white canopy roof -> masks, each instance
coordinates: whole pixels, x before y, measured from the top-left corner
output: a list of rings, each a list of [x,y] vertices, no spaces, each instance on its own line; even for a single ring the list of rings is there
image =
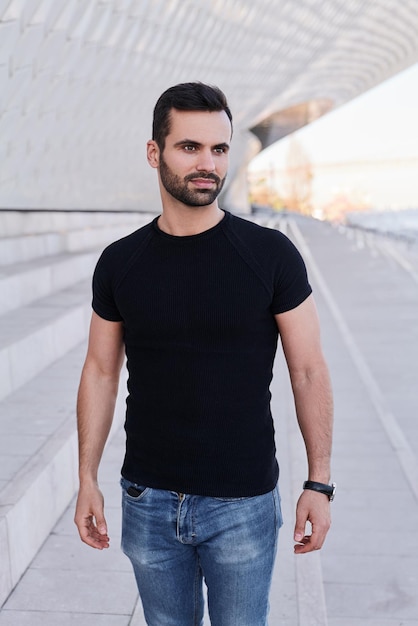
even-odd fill
[[[234,117],[234,135],[227,201],[232,209],[245,206],[245,188],[240,175],[249,157],[265,146],[395,74],[418,60],[418,9],[416,0],[205,0],[0,0],[0,208],[138,209],[159,210],[156,179],[145,160],[145,144],[150,135],[153,105],[161,92],[175,83],[196,80],[218,85],[227,94]]]

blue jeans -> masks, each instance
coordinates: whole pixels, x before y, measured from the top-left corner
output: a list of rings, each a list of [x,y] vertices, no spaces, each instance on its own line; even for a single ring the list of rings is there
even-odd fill
[[[122,548],[132,563],[148,626],[200,626],[203,621],[204,606],[202,584],[203,577],[208,588],[208,608],[212,626],[267,626],[268,598],[277,544],[278,532],[282,522],[278,489],[264,495],[244,498],[217,498],[190,495],[138,486],[122,478],[123,507]]]

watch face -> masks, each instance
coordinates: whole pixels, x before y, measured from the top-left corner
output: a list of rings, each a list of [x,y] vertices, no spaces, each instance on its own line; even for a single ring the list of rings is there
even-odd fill
[[[336,488],[336,483],[332,483],[331,485],[332,491],[330,495],[330,501],[333,501],[335,496]]]

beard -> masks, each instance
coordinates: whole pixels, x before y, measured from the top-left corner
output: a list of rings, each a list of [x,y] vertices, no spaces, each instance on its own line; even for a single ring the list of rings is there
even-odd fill
[[[212,173],[202,172],[197,172],[187,175],[183,179],[177,175],[169,168],[162,155],[160,155],[160,161],[159,170],[161,182],[166,191],[177,200],[188,206],[206,206],[212,204],[216,199],[222,190],[225,180]],[[188,183],[194,179],[208,179],[215,182],[215,186],[209,189],[193,189],[188,187]]]

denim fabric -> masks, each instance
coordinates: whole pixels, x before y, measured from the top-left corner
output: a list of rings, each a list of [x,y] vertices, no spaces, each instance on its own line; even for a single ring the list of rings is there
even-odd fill
[[[277,544],[278,532],[282,522],[278,490],[259,496],[243,498],[218,498],[179,494],[168,491],[146,488],[122,479],[123,506],[122,549],[132,563],[148,626],[201,626],[204,609],[202,585],[203,578],[208,588],[208,608],[212,626],[267,626],[268,598]],[[141,495],[130,495],[127,490],[134,486]]]

